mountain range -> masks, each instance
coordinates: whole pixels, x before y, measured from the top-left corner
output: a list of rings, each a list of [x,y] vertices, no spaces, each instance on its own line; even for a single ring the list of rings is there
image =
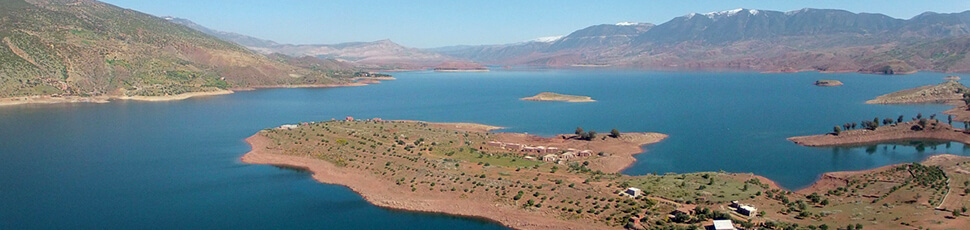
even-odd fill
[[[154,16],[92,0],[0,0],[0,98],[32,95],[125,96],[160,96],[235,88],[268,86],[338,84],[349,82],[357,70],[395,70],[428,69],[443,65],[482,67],[478,65],[562,67],[610,66],[620,68],[689,70],[731,70],[777,72],[805,71],[901,74],[917,71],[970,72],[970,10],[959,13],[924,13],[909,19],[899,19],[880,14],[854,13],[842,10],[806,9],[787,12],[747,9],[685,15],[660,24],[626,22],[589,26],[566,35],[510,44],[455,46],[426,49],[409,48],[387,40],[333,44],[284,44],[235,33],[213,30],[184,19]]]
[[[899,19],[880,14],[860,13],[829,9],[804,9],[786,12],[749,9],[736,9],[727,11],[688,14],[658,25],[647,23],[624,23],[596,25],[581,29],[564,36],[510,44],[455,46],[426,49],[407,48],[387,40],[333,45],[288,45],[230,33],[201,31],[241,44],[263,53],[280,53],[293,56],[310,56],[339,59],[379,69],[409,69],[434,67],[435,63],[462,61],[509,66],[523,65],[553,67],[586,66],[611,66],[623,68],[688,70],[731,70],[777,72],[809,71],[902,74],[917,71],[964,72],[970,71],[970,60],[966,56],[970,43],[970,11],[946,14],[928,12],[909,19]]]
[[[925,13],[908,20],[898,19],[880,14],[854,13],[842,10],[808,9],[786,12],[744,9],[701,14],[692,13],[658,25],[630,23],[598,25],[579,30],[553,42],[534,42],[518,44],[435,49],[440,52],[453,57],[497,65],[534,65],[557,66],[582,65],[608,65],[633,68],[664,69],[728,69],[766,71],[844,71],[895,74],[923,70],[950,72],[970,72],[970,61],[966,56],[970,43],[970,11],[951,14]]]

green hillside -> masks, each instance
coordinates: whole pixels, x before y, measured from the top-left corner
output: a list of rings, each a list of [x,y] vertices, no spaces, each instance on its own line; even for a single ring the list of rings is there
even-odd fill
[[[91,0],[0,0],[0,97],[58,94],[88,96],[160,96],[191,92],[211,91],[233,87],[244,87],[264,85],[312,84],[340,83],[343,72],[311,70],[272,60],[236,45],[150,15]]]

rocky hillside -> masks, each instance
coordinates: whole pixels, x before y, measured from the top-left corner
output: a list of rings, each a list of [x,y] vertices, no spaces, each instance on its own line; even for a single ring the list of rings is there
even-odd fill
[[[614,46],[623,45],[628,43],[642,34],[652,29],[655,25],[647,23],[619,23],[615,24],[605,24],[592,26],[573,32],[566,36],[553,42],[548,49],[551,51],[572,49],[595,48],[606,48]]]
[[[0,0],[0,97],[35,95],[118,96],[162,96],[193,92],[213,91],[233,87],[245,87],[261,85],[313,84],[327,84],[341,82],[333,77],[339,74],[310,70],[275,61],[236,45],[164,19],[92,0]]]
[[[955,80],[947,80],[946,82],[936,85],[923,86],[916,88],[904,90],[880,96],[872,100],[867,101],[868,104],[897,104],[920,103],[941,103],[956,102],[962,99],[965,92],[970,92],[967,87]]]
[[[819,9],[805,9],[787,12],[747,9],[736,9],[727,11],[688,14],[658,25],[646,23],[623,23],[596,25],[581,29],[562,37],[509,44],[490,45],[454,46],[429,49],[415,49],[402,46],[388,40],[327,45],[288,45],[232,33],[211,30],[182,19],[171,20],[213,35],[240,44],[262,53],[280,53],[296,57],[307,56],[346,61],[371,69],[411,69],[432,68],[444,62],[464,61],[490,65],[529,65],[553,67],[576,66],[614,66],[627,68],[689,70],[735,70],[777,72],[811,71],[830,72],[857,72],[883,74],[905,74],[923,70],[946,72],[970,72],[970,59],[966,55],[970,49],[970,12],[944,14],[928,12],[909,19],[899,19],[880,14],[856,13],[841,10]]]
[[[949,14],[925,13],[908,20],[892,18],[881,14],[855,13],[842,10],[808,9],[785,12],[747,9],[736,9],[727,11],[689,14],[658,25],[630,23],[594,26],[577,31],[555,42],[543,43],[536,42],[489,46],[457,47],[435,50],[449,55],[489,64],[566,66],[591,64],[653,69],[729,69],[777,72],[804,71],[840,72],[858,72],[888,74],[903,74],[923,70],[947,72],[970,72],[970,60],[966,55],[970,48],[970,11]]]

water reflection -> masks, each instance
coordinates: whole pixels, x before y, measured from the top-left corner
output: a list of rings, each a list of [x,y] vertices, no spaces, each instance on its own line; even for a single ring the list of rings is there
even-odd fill
[[[297,172],[299,173],[303,173],[312,174],[312,172],[306,167],[302,167],[287,165],[272,165],[275,167],[279,169]]]

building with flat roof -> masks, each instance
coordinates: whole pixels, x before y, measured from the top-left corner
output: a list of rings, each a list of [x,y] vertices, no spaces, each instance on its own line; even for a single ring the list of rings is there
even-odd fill
[[[743,215],[749,216],[753,216],[756,215],[757,211],[757,209],[751,206],[745,205],[740,205],[740,207],[738,207],[737,212]]]
[[[542,157],[543,162],[544,161],[549,162],[553,162],[559,159],[558,158],[555,154],[548,154]]]
[[[731,220],[714,220],[713,223],[712,229],[715,230],[737,230],[734,226]]]
[[[639,189],[634,187],[630,187],[625,190],[624,193],[625,194],[635,198],[641,195],[642,195],[642,190]]]

